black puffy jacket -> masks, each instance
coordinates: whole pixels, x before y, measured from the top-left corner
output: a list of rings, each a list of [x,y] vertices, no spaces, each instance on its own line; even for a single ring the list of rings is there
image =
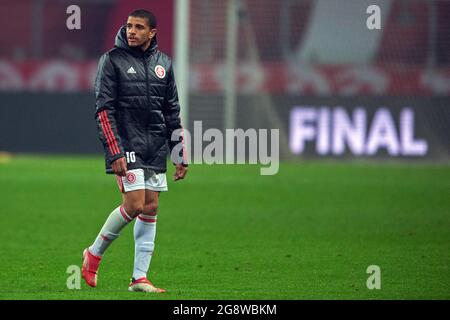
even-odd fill
[[[181,142],[182,136],[178,135],[176,141],[170,141],[173,130],[181,129],[180,110],[172,63],[171,59],[165,54],[158,50],[156,37],[153,38],[149,47],[145,52],[138,48],[133,48],[128,46],[125,27],[122,27],[117,34],[114,48],[104,54],[100,59],[95,83],[96,109],[95,115],[99,136],[105,150],[106,173],[112,173],[111,163],[121,157],[126,156],[128,170],[140,168],[149,168],[159,172],[165,172],[169,145],[170,151]],[[177,154],[177,158],[171,158],[176,163],[183,163],[183,148]]]

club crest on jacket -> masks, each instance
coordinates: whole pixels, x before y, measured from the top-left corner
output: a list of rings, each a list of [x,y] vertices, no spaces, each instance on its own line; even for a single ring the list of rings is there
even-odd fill
[[[161,65],[157,65],[155,68],[155,74],[156,74],[158,78],[162,79],[164,78],[166,74],[166,70]]]

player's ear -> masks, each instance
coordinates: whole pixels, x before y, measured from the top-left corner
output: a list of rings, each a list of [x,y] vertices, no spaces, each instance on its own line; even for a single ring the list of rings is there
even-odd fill
[[[157,29],[154,28],[150,30],[150,39],[154,37],[157,33]]]

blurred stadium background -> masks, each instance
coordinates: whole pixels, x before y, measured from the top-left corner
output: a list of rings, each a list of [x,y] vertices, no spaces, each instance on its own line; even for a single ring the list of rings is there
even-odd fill
[[[297,171],[312,180],[315,176],[339,194],[339,185],[332,182],[334,171],[360,202],[362,212],[372,196],[387,202],[399,200],[383,196],[383,183],[394,193],[407,185],[410,177],[416,188],[399,195],[406,202],[400,220],[392,220],[392,225],[408,226],[408,211],[429,206],[437,215],[416,211],[414,225],[426,228],[438,238],[432,262],[439,266],[426,272],[435,276],[436,291],[430,291],[430,297],[448,298],[448,251],[449,203],[448,164],[450,151],[450,1],[440,0],[225,0],[172,0],[158,1],[126,0],[0,0],[0,151],[3,164],[3,194],[12,196],[9,211],[26,213],[22,198],[7,190],[24,168],[28,168],[29,179],[33,180],[35,158],[8,160],[8,154],[93,155],[96,165],[95,170],[87,164],[75,164],[66,157],[61,160],[81,171],[86,169],[91,175],[102,174],[101,147],[97,137],[94,116],[93,82],[99,56],[112,47],[117,31],[133,8],[145,8],[154,12],[158,19],[158,40],[160,49],[174,58],[185,127],[192,129],[194,121],[203,121],[203,128],[280,128],[281,160],[290,164],[284,168],[295,176]],[[81,30],[68,30],[66,8],[74,3],[81,8]],[[381,30],[369,30],[366,25],[368,6],[373,4],[381,7]],[[280,193],[269,187],[275,200],[290,196],[293,202],[298,195],[288,193],[297,181],[279,179]],[[411,209],[406,203],[410,197],[419,201],[424,190],[432,191],[436,190],[429,202],[411,202]],[[403,175],[385,176],[393,168],[383,167],[384,163],[394,161]],[[44,158],[47,172],[62,172],[55,161]],[[366,160],[380,170],[376,173],[370,169],[366,172],[359,167],[360,160]],[[338,163],[336,170],[320,168],[321,158]],[[351,184],[342,169],[369,181],[361,184],[355,179]],[[224,183],[224,195],[231,196],[226,176],[216,184]],[[424,283],[411,297],[422,297],[427,291]],[[384,296],[392,298],[407,297],[409,293],[400,290],[395,294]],[[305,297],[338,297],[329,292]],[[376,179],[380,193],[369,191]],[[300,218],[299,207],[293,204],[291,209]],[[96,225],[89,229],[89,239],[95,235]],[[357,206],[349,195],[347,207]],[[355,213],[354,219],[363,225],[370,218],[359,220]],[[100,214],[96,222],[99,227],[104,218]],[[353,292],[353,297],[371,297]],[[108,206],[97,209],[106,214]],[[235,179],[242,179],[238,169]],[[316,186],[318,200],[321,188]],[[420,254],[431,249],[423,247]],[[293,294],[281,298],[302,296]],[[2,213],[5,224],[9,219]]]
[[[181,1],[185,22],[176,18],[176,1],[118,1],[101,0],[76,2],[82,9],[81,30],[67,30],[66,25],[68,1],[24,0],[14,1],[2,0],[1,5],[0,93],[2,102],[0,124],[0,150],[13,152],[96,153],[101,152],[91,121],[93,101],[92,85],[99,56],[112,47],[115,35],[130,10],[139,6],[153,10],[159,18],[159,47],[175,58],[175,63],[180,67],[177,73],[186,127],[191,128],[194,120],[202,120],[204,128],[280,128],[282,154],[284,158],[336,156],[340,158],[365,157],[448,160],[450,151],[448,138],[450,119],[447,103],[450,90],[450,1],[394,0],[376,1],[381,8],[382,30],[369,30],[366,26],[368,1],[288,0],[207,1],[201,0]],[[299,133],[305,126],[313,128],[313,135]],[[362,109],[362,118],[352,112],[357,108]],[[402,117],[401,112],[405,107],[411,112]],[[181,52],[177,61],[177,46]],[[382,131],[387,122],[387,133]],[[177,26],[181,30],[177,39]]]

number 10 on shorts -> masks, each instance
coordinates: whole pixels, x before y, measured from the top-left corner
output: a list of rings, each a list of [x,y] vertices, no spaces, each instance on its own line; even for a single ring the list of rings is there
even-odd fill
[[[135,154],[134,150],[133,152],[126,152],[126,155],[127,163],[132,163],[136,162]]]

